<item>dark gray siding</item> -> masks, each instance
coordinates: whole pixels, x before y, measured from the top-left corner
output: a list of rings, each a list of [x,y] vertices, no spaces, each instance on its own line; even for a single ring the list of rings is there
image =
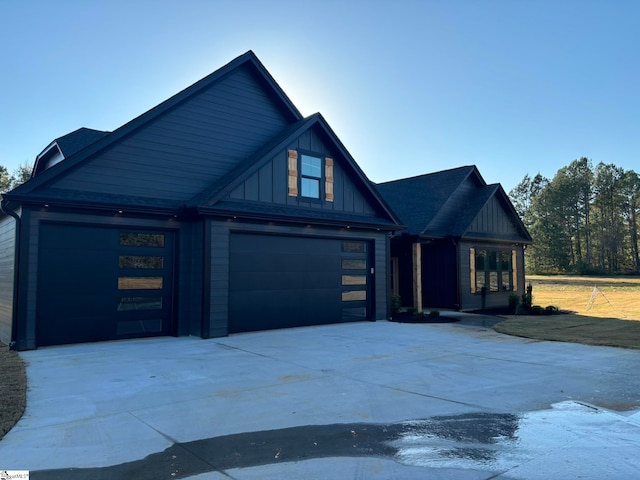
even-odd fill
[[[369,240],[374,249],[374,284],[371,290],[374,295],[374,306],[373,319],[382,320],[387,318],[387,300],[389,289],[387,276],[387,248],[388,236],[383,232],[360,231],[353,229],[303,228],[304,227],[250,223],[229,220],[227,221],[210,221],[208,225],[209,235],[211,242],[208,263],[211,273],[211,277],[208,287],[209,299],[205,302],[210,310],[204,313],[209,322],[209,332],[211,337],[228,335],[230,234],[233,232],[271,234],[344,239],[352,239]]]
[[[499,237],[507,237],[521,236],[515,227],[511,216],[504,208],[497,198],[494,195],[481,210],[468,229],[467,235],[471,236],[475,233],[495,234]]]
[[[300,149],[334,159],[334,202],[313,202],[300,197],[293,197],[288,195],[288,170],[287,149],[280,152],[270,161],[230,193],[228,198],[238,200],[258,201],[267,203],[333,211],[369,216],[376,216],[376,210],[360,191],[361,186],[353,181],[344,167],[344,159],[330,150],[318,135],[312,131],[307,131],[295,142],[288,146],[288,149]]]
[[[525,272],[524,269],[524,250],[522,245],[503,244],[487,242],[486,243],[462,241],[458,244],[459,262],[459,277],[461,309],[463,310],[478,309],[482,308],[482,299],[480,294],[471,293],[470,260],[470,248],[483,249],[497,249],[516,250],[517,254],[517,289],[514,293],[521,295],[524,291]],[[504,307],[508,306],[510,292],[492,292],[486,296],[485,308]]]
[[[189,199],[226,173],[283,129],[287,123],[283,114],[279,111],[249,70],[241,67],[227,77],[123,139],[51,185],[53,187],[74,190],[167,199],[181,201]]]
[[[0,340],[7,345],[11,340],[14,287],[15,260],[16,220],[9,216],[7,216],[0,221]]]

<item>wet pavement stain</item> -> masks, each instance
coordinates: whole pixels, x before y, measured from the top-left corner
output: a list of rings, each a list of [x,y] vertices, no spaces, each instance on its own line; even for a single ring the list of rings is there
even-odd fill
[[[252,467],[283,462],[293,462],[319,458],[342,457],[382,457],[409,464],[422,463],[428,458],[457,459],[483,463],[494,461],[498,452],[497,444],[516,439],[520,417],[510,414],[470,413],[456,416],[437,416],[426,419],[389,424],[368,424],[364,423],[313,425],[235,434],[176,444],[163,451],[139,460],[102,468],[75,468],[33,471],[30,477],[36,480],[80,479],[89,480],[132,478],[139,480],[166,478],[182,478],[213,471],[224,473],[231,469]],[[423,460],[415,462],[415,456]]]

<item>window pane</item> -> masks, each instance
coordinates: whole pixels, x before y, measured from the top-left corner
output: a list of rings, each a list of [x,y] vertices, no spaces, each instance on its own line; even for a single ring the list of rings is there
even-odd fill
[[[156,310],[162,310],[162,297],[124,297],[120,299],[117,310],[119,311],[123,311]]]
[[[342,262],[342,269],[350,269],[348,270],[357,269],[366,269],[366,260],[362,259],[343,259]]]
[[[481,292],[481,290],[485,285],[485,272],[483,271],[481,272],[477,272],[476,275],[476,292]]]
[[[366,291],[364,290],[360,290],[356,291],[346,291],[342,292],[342,301],[362,301],[366,300]]]
[[[476,253],[476,259],[475,264],[477,272],[478,271],[484,271],[486,267],[486,251],[482,250],[478,250]]]
[[[352,253],[366,253],[366,242],[355,242],[343,241],[342,244],[342,251]]]
[[[160,247],[164,247],[164,242],[165,238],[164,234],[157,234],[135,233],[120,233],[120,246],[137,246]]]
[[[319,180],[308,178],[303,177],[301,180],[301,192],[302,196],[306,197],[315,198],[320,198],[320,184]]]
[[[497,258],[498,252],[496,251],[491,251],[487,252],[487,258],[488,270],[497,270],[498,268],[498,263]]]
[[[366,275],[342,275],[342,285],[365,285],[367,284],[367,280]]]
[[[163,288],[163,277],[118,277],[118,290],[133,289],[147,289],[158,290]]]
[[[490,287],[490,292],[494,292],[498,291],[498,272],[494,271],[490,272],[489,271]]]
[[[321,158],[315,157],[310,156],[302,154],[301,157],[301,174],[305,176],[310,176],[319,179],[321,178],[321,168],[322,162]]]
[[[152,269],[162,269],[164,257],[146,256],[119,256],[119,268],[129,268]]]
[[[510,284],[510,276],[511,278],[510,272],[506,271],[503,271],[501,275],[502,277],[502,287],[501,285],[502,290],[506,291],[510,291],[512,290]]]
[[[500,262],[500,269],[503,271],[507,271],[511,269],[510,264],[511,256],[511,252],[509,251],[501,251],[500,254],[501,259]]]

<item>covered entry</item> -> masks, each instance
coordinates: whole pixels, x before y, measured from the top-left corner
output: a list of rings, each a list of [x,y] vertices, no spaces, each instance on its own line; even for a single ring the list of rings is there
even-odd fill
[[[42,223],[40,237],[37,300],[37,345],[51,345],[170,334],[173,304],[173,232],[95,227]]]
[[[229,333],[363,320],[372,318],[369,260],[371,247],[367,241],[236,233],[231,235],[230,249],[229,312]]]

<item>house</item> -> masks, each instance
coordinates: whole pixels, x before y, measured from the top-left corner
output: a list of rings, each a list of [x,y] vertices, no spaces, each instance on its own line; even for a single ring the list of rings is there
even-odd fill
[[[388,268],[389,237],[401,224],[320,113],[304,118],[251,50],[176,95],[110,133],[82,128],[55,140],[37,156],[31,180],[2,196],[0,223],[0,341],[14,343],[20,351],[49,345],[163,335],[213,337],[246,331],[387,318],[389,301]]]
[[[392,291],[401,297],[403,305],[415,307],[419,310],[440,308],[468,310],[508,306],[510,294],[522,295],[524,288],[524,249],[533,241],[500,184],[487,185],[475,165],[458,168],[379,184],[377,189],[407,228],[391,239]]]

